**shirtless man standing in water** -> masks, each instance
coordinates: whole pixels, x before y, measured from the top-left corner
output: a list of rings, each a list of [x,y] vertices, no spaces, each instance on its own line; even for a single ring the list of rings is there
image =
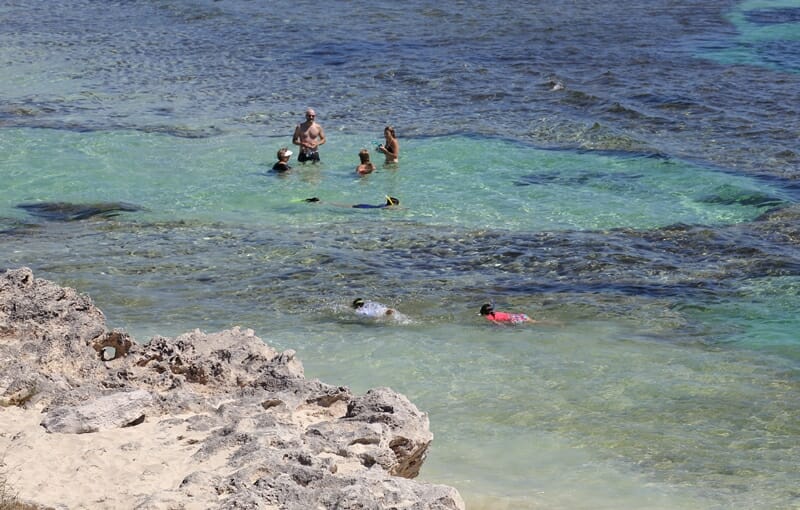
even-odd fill
[[[322,126],[315,121],[316,117],[314,109],[308,108],[305,113],[306,119],[303,123],[297,125],[293,137],[293,144],[300,146],[300,150],[298,156],[298,162],[303,163],[307,161],[311,161],[315,163],[320,161],[318,150],[319,146],[324,144],[326,140]]]

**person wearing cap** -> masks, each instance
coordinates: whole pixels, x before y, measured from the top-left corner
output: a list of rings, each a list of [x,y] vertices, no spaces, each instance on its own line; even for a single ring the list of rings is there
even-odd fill
[[[293,144],[297,145],[301,148],[298,157],[298,162],[303,163],[309,161],[316,163],[320,161],[318,148],[326,142],[324,131],[322,126],[316,122],[316,113],[312,108],[308,108],[305,112],[306,120],[296,126],[293,136]]]
[[[482,304],[479,314],[488,320],[495,323],[519,324],[522,323],[533,323],[537,322],[524,314],[518,313],[511,313],[496,311],[495,312],[493,304]]]
[[[356,172],[360,175],[365,175],[371,173],[376,170],[376,166],[370,160],[370,155],[368,149],[362,148],[359,153],[360,163],[356,168]]]
[[[281,147],[277,152],[277,161],[272,168],[273,171],[282,172],[292,170],[288,163],[289,159],[293,153],[292,151],[285,147]]]

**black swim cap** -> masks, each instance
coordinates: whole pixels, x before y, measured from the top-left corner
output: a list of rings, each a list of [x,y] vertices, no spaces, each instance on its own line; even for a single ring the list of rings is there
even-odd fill
[[[395,197],[387,196],[387,200],[386,205],[389,206],[399,205],[400,201],[399,199]]]
[[[365,303],[363,299],[361,298],[356,298],[352,303],[352,307],[357,309],[363,307]]]
[[[486,315],[490,314],[494,312],[493,307],[492,305],[487,303],[487,304],[482,305],[481,309],[480,310],[480,315]]]

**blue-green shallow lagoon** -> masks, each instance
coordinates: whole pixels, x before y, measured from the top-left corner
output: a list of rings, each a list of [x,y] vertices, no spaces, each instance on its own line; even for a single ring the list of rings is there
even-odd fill
[[[357,150],[372,143],[368,134],[330,134],[321,166],[299,166],[283,176],[270,172],[274,153],[286,140],[230,135],[194,139],[144,132],[75,132],[41,129],[0,130],[7,186],[2,190],[3,264],[33,266],[37,274],[89,293],[106,313],[110,327],[124,327],[143,341],[155,334],[173,335],[198,327],[209,332],[237,325],[250,327],[276,348],[297,350],[309,376],[362,391],[386,384],[405,394],[430,415],[435,440],[421,478],[458,487],[471,508],[788,508],[797,497],[798,402],[797,279],[757,271],[759,246],[741,252],[743,272],[728,271],[689,244],[660,251],[657,239],[698,224],[708,236],[729,237],[773,208],[792,206],[791,192],[775,184],[657,155],[541,149],[497,138],[453,136],[403,140],[406,155],[398,167],[384,167],[362,179],[354,174]],[[74,222],[53,222],[31,216],[15,205],[44,201],[87,203],[115,201],[141,206],[144,210]],[[356,320],[347,307],[359,295],[396,306],[411,319],[403,323],[373,323]],[[481,303],[490,300],[541,319],[541,324],[517,328],[494,327],[475,315]],[[329,204],[381,203],[385,194],[401,197],[402,209],[358,210]],[[311,196],[321,197],[323,203],[304,203]]]
[[[435,439],[420,479],[454,485],[472,509],[795,509],[800,506],[797,308],[800,270],[798,113],[800,12],[792,0],[642,0],[506,3],[358,0],[325,5],[304,0],[242,1],[6,0],[0,11],[0,267],[30,266],[36,274],[90,294],[113,326],[125,328],[141,340],[197,328],[212,331],[242,324],[280,349],[296,349],[309,375],[359,391],[386,384],[409,396],[430,417]],[[314,107],[328,135],[322,166],[298,168],[282,177],[268,171],[307,106]],[[371,148],[387,123],[396,127],[402,143],[402,163],[364,178],[354,176],[359,148]],[[67,222],[32,216],[17,204],[109,202],[142,210]],[[411,319],[406,323],[373,324],[355,320],[347,305],[358,295],[394,305]],[[475,314],[490,299],[500,308],[526,312],[544,322],[525,328],[494,328]],[[402,199],[396,210],[355,210],[331,204],[380,203],[386,193]]]
[[[5,186],[0,191],[5,223],[25,220],[25,212],[14,208],[21,203],[52,202],[90,203],[123,201],[146,209],[132,221],[169,221],[230,222],[252,226],[295,226],[344,222],[409,221],[419,225],[530,231],[575,229],[650,228],[676,223],[715,225],[742,222],[788,200],[782,189],[749,177],[733,175],[658,155],[544,150],[517,142],[473,136],[453,136],[404,140],[406,155],[398,166],[384,166],[376,150],[372,152],[381,170],[362,178],[354,173],[360,147],[374,148],[369,134],[355,135],[331,134],[332,143],[323,150],[323,165],[302,165],[291,159],[295,169],[283,175],[270,171],[277,151],[287,140],[234,135],[182,139],[167,135],[132,131],[77,132],[43,129],[5,129],[0,137]],[[325,204],[383,203],[385,195],[398,196],[403,207],[396,212],[352,211]],[[306,204],[302,198],[320,197],[322,204]]]

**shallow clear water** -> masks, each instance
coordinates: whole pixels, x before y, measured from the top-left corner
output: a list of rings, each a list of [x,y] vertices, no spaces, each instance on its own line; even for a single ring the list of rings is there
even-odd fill
[[[0,9],[0,176],[0,267],[30,266],[36,274],[90,294],[113,327],[125,328],[141,340],[197,328],[213,331],[241,324],[278,348],[297,350],[309,376],[362,391],[385,384],[409,396],[430,417],[435,439],[420,479],[458,487],[470,508],[793,508],[799,504],[797,462],[800,433],[798,310],[798,112],[800,81],[794,48],[800,24],[791,2],[633,2],[518,5],[351,2],[326,9],[323,23],[310,2],[75,2],[5,2]],[[284,176],[268,171],[308,105],[316,107],[328,136],[320,166],[298,166]],[[403,153],[398,167],[384,167],[362,179],[354,174],[359,148],[371,148],[387,122],[397,127]],[[16,206],[45,202],[121,205],[132,210],[75,221],[53,221]],[[410,318],[408,322],[373,323],[355,319],[348,305],[357,296],[393,305]],[[527,327],[494,327],[475,314],[489,300],[543,321]],[[376,210],[336,206],[383,202],[386,194],[401,198],[401,208]]]
[[[226,221],[249,225],[305,225],[335,221],[412,221],[417,224],[530,231],[565,229],[651,228],[676,223],[717,225],[751,220],[763,211],[790,199],[782,189],[764,182],[668,158],[634,154],[544,150],[502,139],[456,136],[404,140],[403,148],[409,153],[400,166],[382,166],[382,170],[361,178],[354,172],[360,147],[368,145],[369,135],[331,135],[331,146],[324,151],[324,165],[296,165],[294,170],[283,175],[271,171],[275,151],[287,140],[228,135],[197,139],[176,139],[168,135],[122,131],[79,133],[47,129],[7,129],[1,142],[7,181],[0,198],[7,204],[37,202],[124,202],[146,209],[135,218],[150,221],[184,220],[205,222]],[[399,197],[403,207],[399,211],[385,212],[343,210],[336,204],[383,203],[385,194]],[[23,222],[26,211],[10,209],[9,217]],[[320,197],[320,204],[306,204],[303,198]]]

